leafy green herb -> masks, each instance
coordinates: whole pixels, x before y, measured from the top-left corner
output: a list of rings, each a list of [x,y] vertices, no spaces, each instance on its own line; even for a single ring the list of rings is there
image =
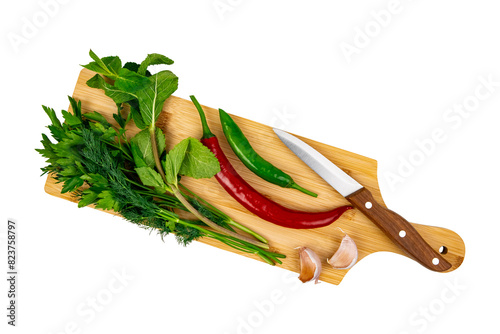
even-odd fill
[[[161,188],[165,189],[164,192],[166,191],[166,186],[161,177],[159,173],[158,173],[150,167],[139,167],[134,169],[137,173],[141,181],[145,186],[149,186],[157,188]]]
[[[138,73],[138,72],[140,65],[135,62],[127,62],[123,67],[131,71]],[[141,75],[144,75],[147,77],[151,76],[151,74],[147,69],[145,73],[146,74],[141,73]]]
[[[148,82],[147,78],[125,68],[121,68],[118,73],[118,76],[115,81],[114,86],[124,92],[133,93],[147,86],[149,82]]]
[[[142,159],[145,161],[146,165],[150,167],[154,167],[155,163],[153,149],[150,137],[149,130],[145,129],[147,130],[143,130],[133,137],[132,141],[138,148],[140,150]],[[156,128],[156,139],[158,155],[161,155],[165,150],[165,142],[166,142],[164,133],[158,128]]]
[[[171,71],[161,71],[153,75],[148,70],[149,65],[171,65],[173,61],[161,55],[151,54],[140,64],[129,62],[123,66],[118,56],[100,58],[90,50],[90,55],[93,61],[83,67],[99,73],[86,83],[91,87],[101,89],[118,105],[117,112],[113,117],[120,127],[116,128],[97,112],[82,114],[81,103],[69,98],[73,113],[63,111],[64,123],[59,121],[53,109],[43,107],[52,122],[48,127],[56,143],[52,142],[47,135],[42,135],[42,149],[36,150],[46,158],[47,165],[41,169],[43,173],[49,173],[59,182],[63,183],[62,191],[76,194],[79,199],[79,207],[90,205],[103,209],[116,211],[126,219],[143,227],[156,229],[162,236],[173,232],[178,242],[184,245],[200,237],[211,237],[241,251],[256,254],[270,264],[279,263],[283,255],[268,251],[267,241],[256,233],[236,222],[185,187],[180,183],[181,175],[198,178],[211,177],[221,169],[215,156],[197,140],[193,138],[184,139],[169,152],[165,152],[165,134],[155,124],[166,100],[177,88],[178,79]],[[126,136],[125,126],[131,118],[143,130],[131,139]],[[189,211],[199,219],[194,221],[181,219],[174,211],[178,209]],[[124,117],[121,113],[124,105],[128,105],[130,113]],[[250,234],[254,239],[236,232],[234,228]],[[85,184],[86,189],[79,188]]]
[[[186,139],[189,143],[184,160],[180,169],[179,174],[198,179],[201,178],[209,178],[220,172],[220,165],[217,159],[213,153],[198,140],[190,137]]]
[[[173,210],[178,209],[187,210],[181,201],[169,194],[170,190],[165,184],[158,172],[147,166],[137,145],[121,135],[126,131],[122,128],[114,128],[103,116],[96,112],[81,114],[81,104],[70,98],[73,111],[72,117],[68,116],[67,112],[63,112],[65,122],[61,123],[52,109],[44,107],[51,121],[49,128],[55,140],[51,141],[48,136],[42,134],[42,149],[36,150],[47,159],[47,165],[42,168],[43,173],[49,173],[59,182],[63,183],[62,191],[71,193],[79,197],[78,207],[93,205],[97,208],[115,211],[131,222],[145,228],[155,229],[162,237],[173,232],[178,242],[184,246],[201,237],[208,237],[218,240],[244,252],[256,254],[270,264],[279,263],[283,255],[272,252],[248,242],[211,229],[204,222],[181,219]],[[192,197],[187,201],[228,231],[234,231],[231,225],[238,226],[231,219],[213,207],[204,205],[199,199]],[[188,138],[181,147],[191,143]],[[85,183],[86,189],[80,189]]]
[[[101,59],[90,49],[89,54],[94,61],[86,65],[81,65],[90,70],[101,74],[114,80],[118,78],[118,72],[122,67],[120,58],[115,56],[105,57]]]
[[[174,61],[167,57],[160,54],[154,53],[152,54],[148,54],[148,55],[145,60],[141,63],[136,72],[142,75],[146,75],[147,73],[147,68],[152,65],[161,65],[159,64],[171,65],[175,62]]]
[[[172,60],[164,56],[156,54],[150,54],[141,64],[137,70],[137,73],[125,68],[118,69],[115,65],[119,62],[114,59],[112,68],[108,65],[109,57],[100,59],[90,50],[90,54],[94,62],[85,66],[96,70],[101,74],[115,80],[114,88],[126,93],[133,93],[136,98],[127,102],[131,109],[132,118],[138,127],[148,131],[150,144],[145,141],[145,131],[138,134],[134,140],[136,146],[132,153],[137,155],[139,150],[142,154],[139,160],[137,156],[133,159],[138,162],[144,162],[147,167],[152,168],[152,160],[156,169],[164,183],[164,187],[155,187],[155,189],[171,189],[172,193],[185,207],[189,211],[206,224],[216,230],[241,239],[246,239],[249,243],[253,241],[232,231],[226,231],[198,211],[184,196],[178,187],[178,177],[185,156],[184,152],[179,156],[166,155],[170,157],[162,164],[160,157],[163,151],[162,143],[164,142],[163,138],[158,138],[156,122],[167,98],[178,88],[178,77],[170,71],[164,70],[147,77],[140,74],[145,74],[149,65],[172,64]],[[215,159],[209,159],[209,153],[204,151],[198,146],[189,155],[183,168],[184,174],[199,177],[210,177],[216,174],[219,166]],[[152,173],[148,170],[141,170],[143,181],[153,183]],[[96,79],[89,83],[93,86],[102,86],[109,92],[111,88]],[[198,158],[195,154],[202,151],[202,156]],[[126,81],[127,77],[134,78],[134,80]],[[139,77],[148,81],[146,85]],[[205,167],[211,163],[213,167]],[[199,172],[194,170],[200,168]],[[152,159],[149,152],[152,152]]]
[[[144,89],[137,91],[137,95],[139,103],[140,112],[145,123],[150,126],[154,126],[163,107],[165,100],[177,89],[178,83],[178,78],[171,71],[161,71],[148,78],[149,84]]]
[[[106,82],[102,76],[97,74],[87,81],[87,85],[93,88],[97,88],[101,89],[105,91],[106,96],[110,97],[116,104],[120,104],[134,99],[136,96],[128,92],[126,92]]]
[[[165,172],[166,182],[173,185],[177,186],[178,180],[177,182],[177,177],[184,161],[189,142],[186,138],[178,144],[167,154],[163,163],[163,167]]]

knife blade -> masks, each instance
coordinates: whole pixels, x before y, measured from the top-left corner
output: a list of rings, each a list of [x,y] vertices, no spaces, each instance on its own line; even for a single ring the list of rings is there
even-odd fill
[[[409,222],[399,215],[376,202],[369,190],[360,184],[350,176],[315,149],[300,139],[284,131],[277,129],[273,129],[280,140],[297,156],[360,211],[377,226],[397,245],[411,258],[430,270],[442,272],[451,268],[452,266],[439,252],[435,250],[425,241],[414,227]]]

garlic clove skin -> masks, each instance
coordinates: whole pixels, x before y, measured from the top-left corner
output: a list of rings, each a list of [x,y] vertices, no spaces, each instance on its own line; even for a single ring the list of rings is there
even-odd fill
[[[315,252],[310,249],[306,247],[299,247],[300,267],[300,274],[298,278],[304,283],[312,281],[315,281],[315,284],[317,284],[322,268],[321,261],[319,257]]]
[[[329,259],[326,260],[330,265],[336,269],[350,269],[356,262],[358,258],[358,250],[356,245],[352,238],[351,238],[346,234],[343,238],[340,245],[338,249],[333,256]]]

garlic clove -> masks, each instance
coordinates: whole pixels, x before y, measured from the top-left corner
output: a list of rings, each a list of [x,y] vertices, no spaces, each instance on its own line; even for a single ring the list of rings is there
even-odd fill
[[[358,258],[358,250],[356,245],[352,238],[345,234],[338,249],[333,256],[326,261],[336,269],[350,269],[356,262]]]
[[[300,274],[298,278],[304,283],[309,282],[314,280],[316,285],[318,282],[319,276],[321,272],[322,267],[320,258],[315,252],[310,249],[306,247],[299,247],[300,267]]]

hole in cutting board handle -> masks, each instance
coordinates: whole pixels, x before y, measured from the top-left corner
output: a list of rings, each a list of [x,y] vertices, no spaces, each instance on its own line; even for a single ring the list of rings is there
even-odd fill
[[[442,254],[447,254],[448,250],[449,249],[445,246],[441,246],[439,249],[439,253]]]

